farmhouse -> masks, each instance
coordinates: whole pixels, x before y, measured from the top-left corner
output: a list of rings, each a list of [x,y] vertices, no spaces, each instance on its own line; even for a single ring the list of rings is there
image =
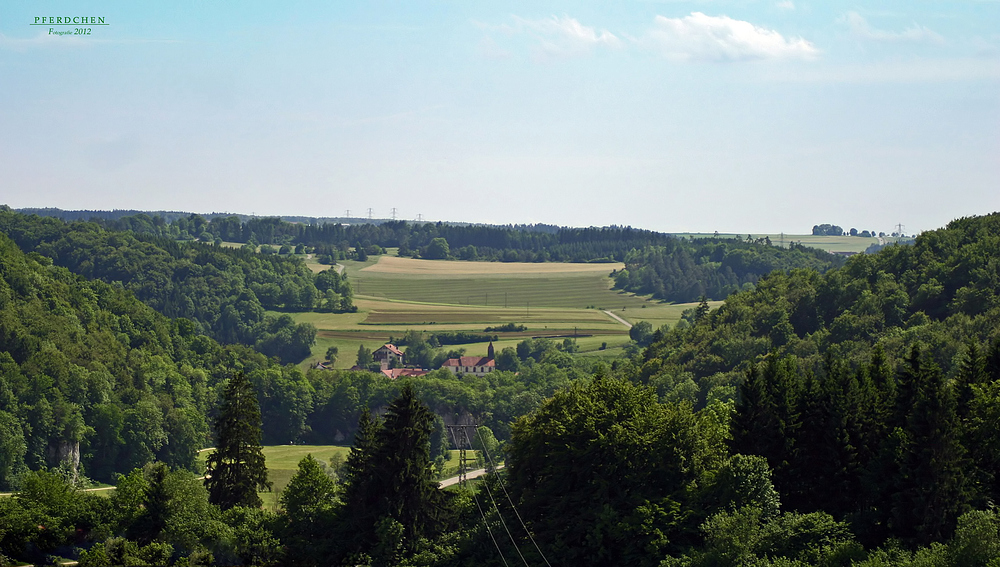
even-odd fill
[[[491,341],[488,347],[488,353],[487,357],[461,356],[463,357],[449,359],[442,364],[442,368],[446,368],[454,374],[472,374],[477,376],[481,376],[494,371],[496,367],[494,359],[495,352]]]
[[[392,344],[385,344],[372,353],[373,360],[380,363],[382,369],[388,369],[390,366],[399,367],[403,366],[404,353]]]

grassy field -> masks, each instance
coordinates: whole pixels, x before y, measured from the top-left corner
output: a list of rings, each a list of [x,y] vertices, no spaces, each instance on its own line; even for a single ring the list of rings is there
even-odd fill
[[[350,447],[331,445],[278,445],[262,447],[268,472],[268,477],[272,484],[272,491],[259,493],[265,508],[270,509],[276,509],[281,492],[286,486],[297,470],[299,461],[309,454],[318,460],[329,464],[335,454],[345,459]],[[198,456],[199,467],[203,469],[206,460],[211,451],[202,451]]]
[[[759,233],[750,235],[755,239],[769,237],[773,245],[788,247],[791,242],[795,242],[810,247],[821,249],[830,252],[862,252],[871,245],[880,243],[878,237],[828,236],[816,236],[812,235]],[[674,233],[678,237],[710,238],[716,235],[712,233]],[[724,233],[719,233],[717,238],[731,238],[738,236],[743,239],[747,238],[747,233],[740,234]],[[898,239],[886,236],[883,240],[890,243]]]
[[[351,280],[359,312],[351,314],[301,313],[293,315],[297,321],[311,323],[318,329],[317,341],[303,367],[322,361],[329,346],[336,346],[340,350],[336,368],[348,368],[354,364],[359,345],[373,350],[393,337],[398,338],[408,330],[430,332],[463,330],[482,332],[486,327],[512,323],[528,327],[525,332],[502,334],[495,344],[497,349],[515,345],[526,337],[578,335],[577,343],[583,356],[614,357],[628,341],[628,328],[603,311],[610,311],[629,322],[648,321],[655,327],[676,324],[683,310],[693,305],[672,305],[612,289],[611,270],[621,269],[622,264],[509,263],[417,260],[384,255],[371,257],[364,262],[342,261],[339,265]],[[460,345],[470,355],[486,355],[487,343]],[[310,258],[306,260],[312,270],[327,269]]]
[[[328,465],[336,458],[346,459],[350,448],[346,446],[328,445],[279,445],[263,447],[269,479],[272,483],[272,491],[259,493],[265,509],[277,509],[280,496],[298,469],[298,463],[309,454]],[[444,478],[456,475],[458,471],[459,459],[459,451],[452,450],[444,468]],[[210,451],[203,451],[199,456],[199,465],[203,468]]]

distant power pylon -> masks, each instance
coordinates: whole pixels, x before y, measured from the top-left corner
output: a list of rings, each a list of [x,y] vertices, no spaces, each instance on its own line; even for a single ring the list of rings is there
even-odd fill
[[[897,235],[901,237],[903,234],[904,224],[903,226],[901,223],[896,225],[897,231]]]
[[[468,458],[466,451],[472,449],[472,445],[468,430],[471,428],[475,434],[478,426],[474,424],[470,425],[445,425],[451,435],[454,444],[459,450],[459,484],[464,486],[466,479],[466,472],[472,468],[471,463],[475,463],[475,458]]]
[[[351,212],[350,210],[346,210],[346,218],[351,218]]]
[[[422,214],[418,214],[417,217],[417,222],[423,222],[423,216]]]
[[[368,213],[368,219],[371,220],[372,218],[373,213],[373,209],[369,207],[367,211]]]
[[[392,207],[391,211],[392,219],[393,220],[395,221],[396,219],[397,211],[396,207]]]

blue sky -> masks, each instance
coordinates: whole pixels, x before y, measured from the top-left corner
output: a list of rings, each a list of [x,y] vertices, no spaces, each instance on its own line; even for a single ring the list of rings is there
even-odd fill
[[[16,207],[123,208],[308,215],[389,217],[394,206],[399,218],[504,223],[542,222],[575,226],[621,224],[666,231],[805,232],[818,223],[887,231],[900,222],[908,233],[939,227],[956,217],[1000,211],[1000,1],[814,3],[808,1],[522,2],[32,2],[13,0],[0,4],[0,202]],[[100,15],[110,24],[81,37],[51,35],[34,17]]]

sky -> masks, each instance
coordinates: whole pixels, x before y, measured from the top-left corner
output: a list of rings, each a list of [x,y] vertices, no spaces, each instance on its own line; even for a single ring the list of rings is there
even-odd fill
[[[373,217],[494,223],[544,223],[571,226],[625,225],[667,232],[809,232],[815,223],[889,232],[899,223],[910,234],[943,226],[954,218],[1000,211],[1000,0],[818,2],[805,0],[558,2],[404,2],[46,1],[6,0],[0,4],[0,203],[16,208],[173,210],[278,215]],[[105,26],[89,26],[90,35],[72,35],[81,25],[33,25],[44,17],[104,17]]]

